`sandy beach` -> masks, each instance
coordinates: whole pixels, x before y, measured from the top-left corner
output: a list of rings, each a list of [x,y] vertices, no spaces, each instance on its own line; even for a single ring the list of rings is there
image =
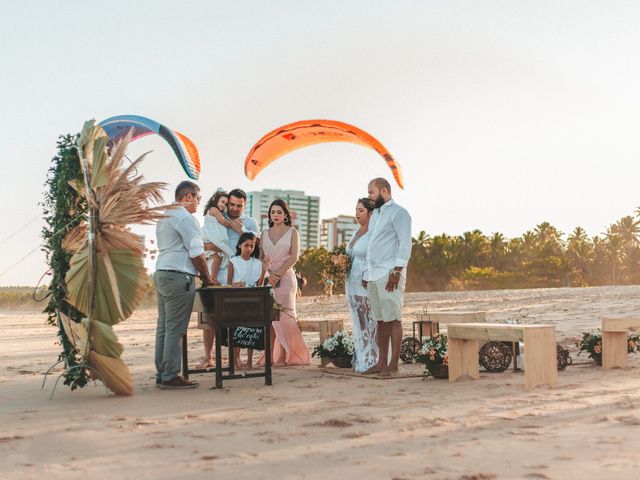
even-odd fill
[[[57,359],[56,329],[44,324],[44,315],[37,313],[4,313],[0,320],[0,456],[0,477],[4,479],[43,478],[51,479],[100,478],[209,478],[296,479],[300,478],[463,479],[627,479],[638,478],[638,428],[640,424],[640,359],[632,354],[629,369],[604,371],[584,355],[578,357],[574,342],[581,332],[599,327],[601,317],[639,314],[640,286],[618,287],[406,294],[404,333],[410,333],[412,319],[426,306],[431,310],[487,311],[487,321],[502,322],[518,316],[519,309],[527,308],[530,314],[522,323],[555,324],[558,342],[571,347],[574,365],[559,373],[559,388],[524,392],[522,372],[482,373],[480,380],[451,384],[446,380],[407,378],[384,380],[328,373],[319,368],[317,359],[312,367],[276,369],[273,387],[264,386],[262,379],[226,381],[224,390],[212,390],[213,375],[197,375],[201,388],[189,391],[161,391],[154,387],[153,351],[155,311],[143,309],[115,329],[125,347],[124,357],[135,378],[135,394],[131,397],[106,397],[101,383],[73,392],[60,384],[52,401],[48,400],[56,375],[49,378],[44,390],[40,390],[44,372]],[[305,297],[298,306],[300,319],[341,318],[350,324],[342,295],[325,302]],[[190,331],[190,357],[195,363],[201,355],[200,333],[192,320]],[[318,334],[304,334],[310,348],[318,343]]]

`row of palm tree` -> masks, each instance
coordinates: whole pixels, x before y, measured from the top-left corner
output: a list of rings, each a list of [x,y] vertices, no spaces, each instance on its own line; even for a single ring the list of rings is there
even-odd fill
[[[633,215],[625,216],[608,227],[604,233],[590,237],[582,227],[576,227],[570,234],[566,235],[546,221],[518,237],[508,238],[498,232],[488,236],[477,230],[466,232],[461,235],[430,235],[422,230],[412,241],[412,255],[408,269],[409,275],[408,289],[414,291],[440,291],[445,290],[582,286],[634,284],[640,283],[640,207]],[[296,267],[309,281],[306,290],[310,292],[322,290],[321,272],[329,253],[322,247],[305,251]]]
[[[519,237],[508,239],[500,232],[488,236],[477,229],[457,236],[444,234],[432,236],[423,231],[413,240],[412,256],[409,268],[410,289],[417,290],[477,289],[610,285],[640,283],[640,208],[633,216],[626,216],[609,226],[603,234],[589,237],[582,227],[576,227],[567,237],[550,223],[544,222]]]

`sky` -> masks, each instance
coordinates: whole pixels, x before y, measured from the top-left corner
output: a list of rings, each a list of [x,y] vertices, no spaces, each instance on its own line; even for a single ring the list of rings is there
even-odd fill
[[[189,136],[199,149],[203,165],[199,183],[206,197],[219,187],[295,189],[321,197],[321,219],[353,212],[371,177],[391,176],[384,162],[374,151],[351,144],[324,144],[291,153],[265,169],[252,183],[243,175],[243,162],[252,145],[264,134],[281,125],[303,119],[324,118],[352,123],[378,138],[404,168],[405,190],[393,189],[394,198],[411,212],[414,232],[459,234],[474,229],[515,237],[546,220],[567,234],[580,225],[591,235],[601,234],[608,225],[638,208],[640,83],[640,3],[632,1],[377,1],[125,1],[93,2],[69,0],[62,2],[0,0],[0,162],[4,179],[0,194],[3,221],[0,236],[0,285],[35,285],[47,268],[44,255],[39,251],[43,186],[59,134],[79,131],[87,118],[99,121],[119,113],[147,116]],[[151,150],[141,170],[147,179],[169,182],[168,201],[176,184],[186,178],[166,142],[149,136],[130,145],[130,158]],[[140,231],[152,239],[152,228]]]

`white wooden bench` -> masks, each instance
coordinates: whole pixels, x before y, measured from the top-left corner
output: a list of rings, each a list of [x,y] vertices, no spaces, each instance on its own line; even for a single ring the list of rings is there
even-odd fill
[[[320,344],[324,343],[325,340],[339,331],[343,329],[343,320],[298,320],[298,324],[301,331],[306,332],[319,332],[320,340]],[[321,360],[321,367],[326,366],[330,361],[329,359],[323,357]]]
[[[628,331],[640,331],[640,317],[627,317],[623,318],[603,318],[601,331],[602,335],[602,365],[603,369],[624,368],[628,366]]]
[[[448,324],[448,346],[449,380],[453,382],[464,376],[469,376],[474,379],[479,378],[479,363],[478,356],[480,341],[506,341],[513,342],[524,341],[526,352],[525,389],[530,390],[540,385],[547,385],[553,388],[557,386],[557,368],[555,327],[550,325],[526,325],[483,323],[469,323],[465,324]]]

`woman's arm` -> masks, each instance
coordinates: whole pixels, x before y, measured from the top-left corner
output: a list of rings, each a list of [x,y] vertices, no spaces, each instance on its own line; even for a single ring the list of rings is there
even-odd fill
[[[265,272],[264,264],[261,263],[261,273],[258,282],[257,286],[262,286],[264,282]]]

